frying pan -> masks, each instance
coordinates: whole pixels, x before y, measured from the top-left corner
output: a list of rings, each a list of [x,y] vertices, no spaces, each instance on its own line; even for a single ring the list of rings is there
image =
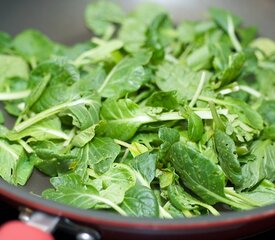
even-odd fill
[[[226,212],[219,216],[204,216],[188,219],[177,219],[171,220],[144,218],[123,217],[118,215],[101,211],[85,210],[79,209],[42,199],[38,195],[49,186],[48,178],[38,172],[34,173],[26,186],[22,187],[12,186],[0,179],[0,196],[2,200],[10,203],[23,210],[20,219],[27,223],[33,237],[27,239],[51,239],[50,235],[38,235],[37,226],[45,231],[50,231],[57,227],[64,228],[76,234],[77,239],[186,239],[234,239],[263,231],[275,227],[275,204],[243,212]],[[5,31],[13,35],[27,28],[34,28],[40,30],[54,40],[66,44],[70,44],[90,38],[91,34],[86,30],[83,19],[83,11],[89,0],[23,0],[0,0],[0,30]],[[260,35],[266,36],[275,39],[275,29],[273,25],[275,21],[275,1],[271,0],[234,0],[230,1],[212,0],[157,0],[160,4],[164,5],[171,13],[175,21],[182,19],[202,19],[209,6],[215,6],[229,9],[243,18],[246,25],[253,25],[257,27]],[[4,226],[7,228],[1,228],[1,233],[15,234],[14,238],[23,239],[25,232],[21,223],[17,222]],[[128,10],[132,9],[142,1],[134,0],[116,0],[124,9]],[[7,126],[12,127],[13,119],[6,115]]]

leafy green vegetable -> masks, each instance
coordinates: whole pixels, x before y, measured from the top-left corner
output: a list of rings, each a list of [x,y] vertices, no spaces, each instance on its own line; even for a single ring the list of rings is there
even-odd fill
[[[18,144],[13,144],[6,141],[2,139],[0,139],[0,153],[1,151],[0,158],[0,162],[2,166],[0,172],[1,177],[8,182],[15,184],[17,184],[24,185],[27,181],[29,177],[32,172],[33,166],[30,162],[23,148],[23,147]]]
[[[15,77],[19,77],[25,79],[27,79],[29,75],[29,68],[26,62],[20,56],[4,55],[1,54],[0,57],[0,86],[2,86],[3,86],[5,79]],[[2,87],[0,87],[1,90],[3,90]]]
[[[217,128],[214,135],[215,143],[221,168],[222,168],[225,174],[232,183],[237,187],[241,185],[243,180],[243,178],[241,174],[241,167],[239,162],[238,159],[236,147],[234,141],[225,133],[218,129]]]
[[[15,50],[27,60],[31,63],[35,63],[40,62],[44,60],[49,59],[54,52],[55,47],[54,43],[41,33],[35,30],[27,30],[17,35],[13,41],[13,46]]]
[[[254,27],[242,27],[240,18],[226,10],[211,7],[207,20],[183,20],[177,24],[173,23],[169,11],[162,6],[151,3],[140,4],[128,13],[111,1],[102,0],[88,4],[85,13],[86,26],[91,30],[91,38],[71,46],[56,43],[37,30],[26,30],[13,37],[0,31],[0,100],[8,113],[16,117],[15,123],[4,121],[1,114],[6,115],[1,106],[0,117],[0,177],[14,185],[26,184],[34,168],[48,176],[53,187],[44,191],[41,197],[84,209],[102,209],[126,216],[170,218],[189,217],[211,214],[215,216],[229,210],[244,210],[275,203],[275,144],[275,105],[274,101],[275,71],[275,45],[273,40],[261,37],[254,39],[257,35]]]
[[[143,186],[137,185],[130,189],[126,192],[124,200],[121,206],[122,209],[129,215],[135,216],[152,217],[158,217],[159,215],[159,208],[157,200],[152,190],[149,189]]]
[[[107,1],[100,1],[95,4],[93,3],[87,6],[85,14],[85,18],[87,26],[96,34],[100,36],[104,36],[107,37],[111,36],[115,29],[114,23],[121,23],[125,15],[121,8],[117,5],[111,2]]]

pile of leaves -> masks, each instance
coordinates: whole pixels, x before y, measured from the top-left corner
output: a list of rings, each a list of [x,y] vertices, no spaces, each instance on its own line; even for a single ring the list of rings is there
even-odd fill
[[[26,30],[13,38],[6,33],[0,32],[0,98],[8,113],[17,118],[13,129],[6,129],[3,116],[0,117],[0,176],[11,184],[24,186],[35,168],[51,177],[52,188],[44,191],[42,197],[80,208],[114,211],[126,216],[159,217],[163,218],[188,217],[206,214],[220,215],[220,205],[235,210],[245,210],[275,203],[275,94],[275,42],[265,38],[256,38],[256,30],[252,27],[242,27],[240,18],[224,10],[213,8],[209,10],[209,18],[202,21],[183,21],[175,25],[164,8],[150,4],[141,5],[129,13],[125,13],[121,8],[110,1],[98,1],[87,6],[85,17],[87,25],[96,36],[70,47],[54,42],[36,30]]]

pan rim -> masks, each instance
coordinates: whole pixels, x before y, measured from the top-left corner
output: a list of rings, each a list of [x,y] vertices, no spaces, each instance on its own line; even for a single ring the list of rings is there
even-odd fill
[[[269,218],[275,218],[275,204],[244,211],[225,212],[219,216],[208,215],[191,218],[161,219],[155,218],[133,217],[129,216],[125,217],[115,213],[106,212],[101,210],[89,210],[81,209],[42,198],[31,194],[8,183],[1,179],[0,180],[0,195],[7,199],[11,200],[20,205],[20,207],[28,207],[34,210],[41,211],[49,214],[67,218],[87,224],[97,224],[106,226],[127,228],[128,227],[137,229],[158,230],[163,230],[167,231],[172,230],[189,230],[209,228],[213,228],[244,224],[248,224],[250,222],[265,220]]]

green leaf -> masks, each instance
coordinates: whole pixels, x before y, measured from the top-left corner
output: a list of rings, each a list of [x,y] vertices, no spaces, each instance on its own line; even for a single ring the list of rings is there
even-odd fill
[[[95,124],[81,131],[73,137],[71,145],[78,147],[82,147],[84,146],[94,138],[95,134],[95,128],[99,125]]]
[[[184,190],[181,186],[177,185],[170,185],[168,189],[168,197],[170,201],[175,207],[183,212],[187,217],[194,211],[198,211],[198,207],[202,207],[207,209],[208,210],[214,215],[219,215],[219,212],[213,208],[213,207],[198,200],[185,191]]]
[[[11,47],[12,39],[12,38],[8,33],[2,32],[0,30],[0,53],[4,52]]]
[[[259,86],[259,91],[260,91],[262,96],[263,96],[267,99],[271,100],[275,100],[274,92],[275,80],[275,71],[272,69],[257,69],[256,72],[256,76],[257,82]]]
[[[172,91],[168,92],[156,92],[147,98],[146,102],[146,106],[156,107],[160,107],[165,109],[166,110],[174,110],[178,108],[179,106],[176,95],[176,91]]]
[[[119,23],[123,21],[125,15],[121,8],[118,5],[108,1],[97,1],[99,2],[92,3],[87,6],[85,12],[85,16],[86,24],[96,35],[101,36],[108,36],[112,34],[114,30],[114,24]]]
[[[25,30],[27,31],[22,32],[16,36],[13,42],[13,46],[15,50],[25,58],[32,63],[33,61],[38,62],[40,62],[44,60],[49,59],[54,52],[55,45],[54,44],[49,38],[44,35],[36,30]]]
[[[5,79],[15,77],[19,77],[24,79],[28,79],[29,73],[29,68],[26,62],[20,57],[19,56],[5,55],[0,54],[0,88],[2,91],[2,87]]]
[[[114,209],[118,212],[123,215],[127,215],[126,214],[121,208],[111,201],[110,200],[100,196],[97,190],[91,186],[90,185],[88,189],[83,188],[79,188],[61,187],[56,190],[52,189],[48,189],[46,190],[42,193],[42,197],[51,200],[64,204],[71,206],[80,208],[84,209],[88,209],[95,208],[98,203],[103,203],[105,207],[103,208],[106,208],[106,206],[110,207]]]
[[[243,181],[242,171],[241,168],[240,163],[238,160],[237,150],[234,141],[231,139],[232,138],[222,131],[218,129],[216,129],[214,135],[215,145],[218,153],[218,157],[220,165],[225,174],[230,181],[237,187],[241,186]]]
[[[56,177],[52,177],[50,180],[51,184],[57,189],[64,187],[73,188],[80,188],[82,184],[81,177],[73,173],[69,173],[71,174],[68,174]]]
[[[254,128],[254,129],[261,130],[263,129],[263,120],[260,114],[255,110],[251,108],[251,106],[243,101],[236,98],[229,98],[229,97],[225,99],[226,101],[226,106],[232,114],[237,114],[238,118],[243,122]]]
[[[0,175],[4,180],[10,183],[17,185],[17,184],[24,185],[25,185],[31,174],[33,169],[33,165],[29,162],[28,158],[22,146],[17,144],[10,143],[2,139],[0,139],[0,165],[1,163]]]
[[[139,89],[147,80],[147,75],[143,65],[147,64],[148,58],[132,57],[126,57],[117,64],[110,72],[98,90],[99,94],[104,97],[123,97],[128,93],[133,92]]]
[[[191,141],[198,142],[202,138],[204,130],[203,122],[201,118],[195,113],[191,110],[189,111],[188,112],[188,119],[187,117],[188,125],[188,136]]]
[[[178,64],[164,63],[158,67],[158,70],[156,74],[157,80],[156,78],[156,83],[159,88],[163,91],[167,92],[168,91],[177,91],[177,93],[178,97],[188,99],[186,100],[191,100],[196,91],[201,78],[201,73],[192,71]],[[184,89],[184,91],[178,90],[180,89]]]
[[[36,112],[42,111],[61,102],[68,100],[72,97],[73,93],[72,84],[77,82],[80,78],[79,74],[75,67],[64,59],[59,58],[54,60],[45,62],[40,65],[34,70],[32,72],[30,78],[30,84],[33,89],[31,93],[26,102],[25,112],[26,111],[31,108]],[[64,94],[60,94],[61,89]]]
[[[130,163],[131,167],[137,171],[142,177],[144,179],[148,182],[147,183],[151,184],[151,183],[155,177],[157,160],[157,155],[155,154],[151,154],[148,152],[141,154],[134,158]]]
[[[56,117],[52,117],[44,120],[40,122],[35,124],[28,128],[20,132],[12,131],[7,134],[8,139],[13,140],[19,140],[26,137],[30,137],[34,138],[32,140],[40,141],[52,139],[61,139],[66,140],[70,137],[62,130],[60,119]]]
[[[254,142],[251,147],[251,154],[256,156],[255,160],[254,161],[250,161],[242,167],[242,174],[244,177],[244,182],[241,188],[242,189],[249,189],[254,186],[263,179],[265,178],[271,181],[275,181],[275,167],[274,169],[275,163],[275,147],[274,143],[269,140],[264,140],[266,141],[257,140],[259,141]]]
[[[237,16],[234,15],[228,11],[223,9],[215,8],[211,8],[209,11],[210,15],[213,19],[224,31],[228,32],[228,16],[232,18],[233,23],[234,27],[238,27],[240,25],[241,21],[241,19]]]
[[[117,101],[110,99],[104,102],[102,106],[100,114],[102,119],[107,121],[106,125],[103,128],[103,132],[104,130],[106,136],[114,138],[117,138],[121,140],[127,140],[134,136],[135,133],[139,127],[143,122],[140,120],[143,120],[137,117],[141,115],[139,114],[145,115],[138,105],[133,102],[129,99],[122,99]]]
[[[258,59],[262,60],[263,58],[264,57],[260,54],[263,53],[264,53],[264,55],[268,57],[273,55],[274,53],[275,55],[275,42],[272,40],[267,38],[261,37],[257,38],[250,44],[250,47],[255,48],[260,51],[262,52],[257,54]]]
[[[70,152],[64,154],[60,148],[62,148],[62,144],[61,146],[55,143],[48,141],[44,141],[40,142],[37,142],[32,146],[34,151],[35,152],[31,154],[30,159],[31,163],[42,172],[50,176],[56,176],[59,174],[63,174],[71,172],[76,168],[78,161],[77,156],[75,155]]]
[[[261,204],[261,206],[268,205],[275,203],[275,192],[274,187],[268,187],[263,184],[261,184],[251,191],[246,192],[242,192],[241,195],[242,195],[257,202]]]
[[[136,185],[130,189],[126,192],[125,197],[121,205],[121,207],[127,214],[131,216],[154,217],[158,217],[159,215],[159,207],[157,199],[152,190],[144,186]]]
[[[162,144],[160,146],[159,157],[162,161],[166,161],[166,159],[170,156],[167,156],[168,153],[172,145],[180,140],[180,136],[179,132],[175,129],[166,127],[162,127],[161,129],[160,127],[158,134],[159,138],[162,142]]]
[[[179,176],[186,186],[190,189],[197,195],[203,199],[206,203],[210,204],[214,204],[219,202],[219,195],[223,198],[225,197],[224,193],[224,189],[225,185],[224,175],[220,168],[210,160],[206,158],[201,154],[185,146],[183,143],[178,142],[173,144],[169,152],[170,160],[172,164]]]
[[[120,146],[114,142],[114,140],[110,138],[102,137],[96,137],[88,144],[89,150],[89,160],[90,158],[89,164],[98,174],[102,174],[108,171],[112,165],[116,158],[120,152]]]
[[[97,175],[95,179],[91,181],[91,184],[96,187],[99,192],[100,190],[100,196],[101,196],[108,199],[117,204],[119,204],[123,201],[124,197],[126,191],[135,185],[136,181],[136,178],[133,170],[128,166],[124,164],[118,163],[113,163],[108,171],[101,175]]]
[[[195,24],[192,22],[188,21],[184,21],[180,23],[177,28],[178,33],[178,37],[180,41],[186,44],[191,43],[195,40],[196,35],[195,28]]]
[[[258,111],[261,115],[262,116],[264,121],[268,126],[273,125],[275,124],[275,100],[264,100],[261,105],[258,109]]]
[[[100,105],[98,96],[92,93],[92,94],[82,96],[78,96],[74,99],[54,106],[43,111],[22,122],[14,127],[15,132],[20,132],[25,129],[42,120],[57,114],[67,111],[70,116],[74,117],[74,123],[80,127],[85,126],[86,124],[90,126],[94,124],[92,121],[97,120],[98,116],[97,110],[99,109]],[[81,114],[88,117],[88,119],[78,119]],[[77,105],[80,109],[79,110],[75,108]],[[83,106],[87,106],[84,109]]]
[[[161,34],[162,30],[166,28],[171,27],[170,25],[171,23],[169,18],[167,14],[163,13],[161,13],[154,18],[148,28],[146,32],[146,37],[147,37],[145,45],[147,47],[153,52],[152,58],[152,62],[155,63],[160,63],[164,58],[165,57],[164,44]]]
[[[236,80],[236,79],[240,74],[246,60],[245,55],[243,52],[240,52],[229,56],[228,66],[227,66],[221,71],[217,73],[214,77],[217,82],[218,86],[219,87],[224,86]]]

